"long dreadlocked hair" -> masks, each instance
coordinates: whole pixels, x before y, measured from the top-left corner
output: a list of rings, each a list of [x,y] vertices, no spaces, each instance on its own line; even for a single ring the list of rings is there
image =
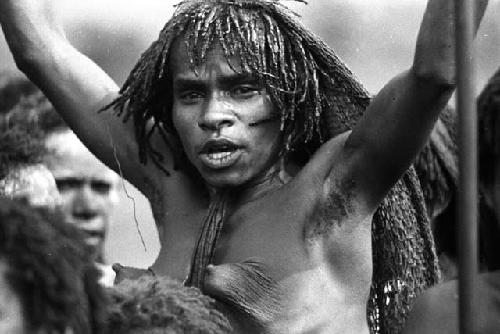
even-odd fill
[[[281,127],[286,143],[282,153],[293,153],[294,159],[304,163],[327,137],[327,123],[333,124],[335,133],[345,132],[354,115],[361,115],[369,102],[369,95],[332,50],[316,36],[305,28],[295,19],[296,15],[277,0],[184,0],[178,4],[174,14],[161,31],[158,38],[143,54],[121,89],[119,97],[104,109],[115,108],[119,116],[123,116],[125,121],[133,117],[141,162],[146,163],[148,156],[168,174],[162,165],[162,155],[152,147],[150,138],[158,130],[165,141],[172,149],[177,160],[183,156],[172,121],[172,83],[169,74],[169,60],[175,41],[183,41],[193,71],[206,62],[209,53],[216,45],[220,46],[229,65],[236,72],[252,73],[260,79],[274,104],[281,120]],[[229,60],[235,58],[240,60],[240,66],[233,66]],[[322,117],[327,109],[333,109],[322,123]]]
[[[245,72],[258,77],[271,98],[280,119],[282,135],[285,144],[280,154],[300,164],[306,162],[323,141],[352,128],[363,113],[370,101],[369,94],[332,50],[316,36],[297,22],[295,15],[277,0],[185,0],[178,4],[173,16],[160,33],[159,37],[141,57],[120,91],[120,96],[104,109],[114,108],[125,121],[133,118],[141,163],[146,163],[148,157],[168,175],[162,163],[162,156],[151,144],[151,136],[158,132],[174,153],[174,166],[185,159],[172,120],[172,88],[169,59],[177,41],[183,43],[193,71],[205,62],[212,47],[220,47],[230,67],[239,58],[240,66],[233,66],[234,72]],[[437,281],[437,262],[420,186],[412,167],[386,197],[374,216],[372,228],[374,271],[368,314],[371,329],[375,333],[396,333],[400,331],[416,294]]]

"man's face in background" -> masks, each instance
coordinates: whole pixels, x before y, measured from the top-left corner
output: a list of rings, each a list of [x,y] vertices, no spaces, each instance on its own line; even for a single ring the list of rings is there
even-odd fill
[[[86,243],[95,248],[97,257],[102,255],[105,238],[109,227],[113,210],[118,200],[118,185],[119,179],[118,175],[108,168],[87,150],[72,131],[63,131],[50,134],[46,140],[46,146],[49,152],[45,162],[54,176],[61,198],[61,208],[68,223],[74,224],[87,234]]]

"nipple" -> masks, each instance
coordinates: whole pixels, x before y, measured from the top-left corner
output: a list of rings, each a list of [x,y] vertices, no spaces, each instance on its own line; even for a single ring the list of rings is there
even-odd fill
[[[212,297],[232,306],[254,319],[257,323],[262,324],[269,323],[280,313],[282,308],[281,304],[283,291],[278,282],[277,282],[263,271],[263,265],[258,262],[252,260],[248,260],[240,263],[224,264],[215,266],[211,265],[207,266],[204,287],[204,292]]]

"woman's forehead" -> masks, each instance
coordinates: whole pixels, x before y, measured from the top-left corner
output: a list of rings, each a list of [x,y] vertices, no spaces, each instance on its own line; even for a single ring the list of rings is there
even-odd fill
[[[250,69],[246,68],[242,65],[241,57],[239,52],[232,56],[228,56],[224,51],[220,43],[216,42],[209,48],[204,58],[200,63],[199,66],[194,66],[193,54],[188,51],[186,43],[182,43],[182,38],[178,38],[176,42],[174,42],[171,48],[168,66],[173,77],[184,76],[189,77],[193,76],[198,77],[204,73],[208,73],[212,71],[217,71],[221,73],[229,75],[237,73],[246,73],[251,74]]]

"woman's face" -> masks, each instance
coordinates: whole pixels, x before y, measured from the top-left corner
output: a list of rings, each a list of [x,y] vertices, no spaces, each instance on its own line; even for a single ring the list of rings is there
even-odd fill
[[[216,48],[208,54],[207,61],[194,72],[182,47],[176,47],[171,62],[173,86],[173,121],[187,156],[207,183],[215,187],[239,186],[263,176],[278,159],[281,142],[280,119],[275,117],[274,107],[266,91],[256,76],[235,72],[233,68],[238,66],[238,58],[230,59],[231,66],[220,48]]]

